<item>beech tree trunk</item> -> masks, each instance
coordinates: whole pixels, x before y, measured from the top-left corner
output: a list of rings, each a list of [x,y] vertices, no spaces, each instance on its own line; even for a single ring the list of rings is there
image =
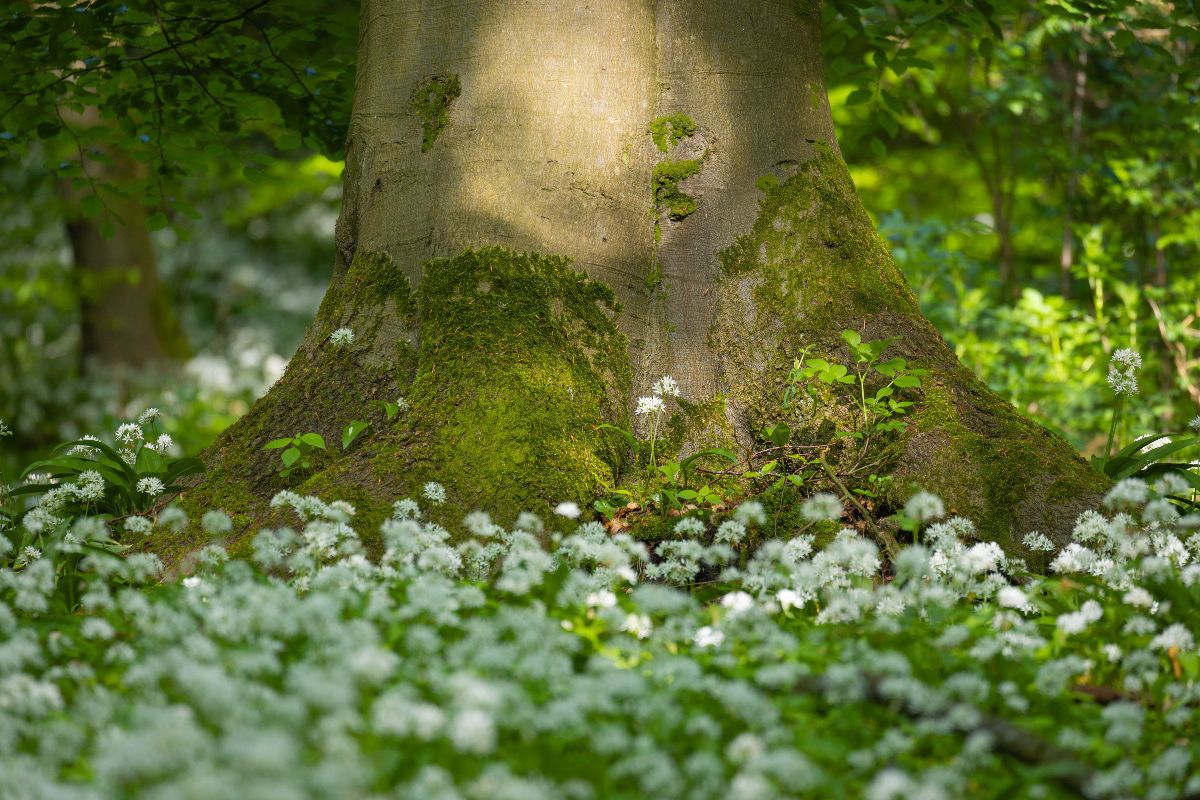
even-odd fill
[[[897,506],[919,483],[1014,554],[1031,528],[1063,540],[1077,512],[1095,500],[1104,482],[1065,441],[1018,414],[964,368],[921,314],[916,299],[869,222],[839,153],[824,84],[820,44],[821,3],[778,0],[467,1],[363,0],[358,68],[333,278],[316,320],[280,382],[205,454],[209,477],[186,496],[193,508],[224,507],[246,532],[265,519],[264,501],[281,488],[352,501],[366,530],[389,513],[392,501],[440,481],[451,497],[439,513],[448,523],[479,507],[506,523],[521,509],[545,514],[560,500],[589,505],[599,484],[618,480],[622,455],[598,424],[630,425],[633,405],[665,373],[679,380],[682,398],[664,447],[671,455],[717,444],[750,450],[762,425],[786,420],[801,443],[829,442],[851,412],[849,398],[833,392],[785,411],[780,404],[787,372],[800,352],[848,362],[840,332],[849,327],[869,340],[900,336],[890,351],[929,371],[905,432],[887,444],[879,470],[897,476],[888,503]],[[322,434],[330,447],[307,471],[280,479],[278,452],[261,450],[268,440],[310,431]],[[340,429],[358,418],[373,424],[346,453],[340,452]],[[195,534],[153,545],[168,559],[204,542]],[[402,397],[411,407],[389,422],[380,403]],[[354,330],[354,343],[339,349],[329,336],[342,326]]]

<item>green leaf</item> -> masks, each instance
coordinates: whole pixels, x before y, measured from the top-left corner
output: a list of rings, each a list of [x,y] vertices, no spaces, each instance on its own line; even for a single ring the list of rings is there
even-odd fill
[[[597,427],[601,430],[606,430],[610,432],[614,432],[619,434],[628,442],[630,446],[636,448],[636,440],[630,432],[616,426],[609,424],[601,424]]]
[[[904,369],[907,363],[905,359],[901,358],[894,358],[888,361],[876,364],[874,368],[881,373],[889,377],[893,376],[898,372]]]
[[[131,486],[139,479],[133,468],[123,460],[119,454],[109,445],[100,441],[94,440],[76,439],[61,444],[54,450],[59,451],[79,445],[84,445],[99,450],[102,455],[102,459],[90,463],[94,464],[96,468],[104,474],[101,464],[110,468],[120,472]],[[26,474],[32,469],[32,465],[26,470]]]
[[[146,229],[151,232],[163,229],[167,226],[168,222],[166,215],[161,211],[157,211],[146,218]]]
[[[290,467],[300,458],[301,452],[298,448],[292,447],[281,452],[281,459],[285,466]]]
[[[87,194],[80,201],[80,209],[85,216],[95,216],[102,212],[104,207],[100,198],[94,194]]]
[[[1135,458],[1129,459],[1118,469],[1114,472],[1110,472],[1108,476],[1118,479],[1127,478],[1152,465],[1156,465],[1164,458],[1173,453],[1196,444],[1196,437],[1186,436],[1155,448]]]
[[[349,446],[363,430],[369,427],[370,423],[362,420],[355,420],[346,427],[342,433],[342,444],[343,450],[347,449]]]
[[[833,364],[826,369],[820,372],[817,376],[818,380],[824,383],[843,382],[853,382],[853,377],[848,381],[843,380],[847,375],[847,369],[844,365],[838,364]]]
[[[856,105],[868,102],[874,97],[874,90],[864,87],[853,90],[846,98],[845,105]]]
[[[861,335],[856,331],[851,329],[847,329],[842,332],[841,337],[852,347],[857,347],[861,342]]]
[[[920,379],[914,375],[908,374],[904,374],[895,378],[894,385],[901,388],[919,388],[921,384]]]
[[[678,491],[677,497],[682,500],[689,500],[698,498],[698,493],[696,491],[688,489]]]
[[[393,419],[398,413],[399,409],[399,405],[398,403],[383,401],[382,403],[386,417],[389,420]]]
[[[302,143],[302,139],[299,132],[292,130],[287,130],[275,139],[275,145],[278,150],[283,151],[287,151],[296,149],[300,147]]]
[[[164,474],[164,482],[169,485],[174,483],[178,479],[187,475],[203,473],[205,470],[205,464],[197,457],[186,457],[173,460],[170,464]]]
[[[791,431],[789,426],[784,423],[779,423],[772,426],[764,426],[762,430],[762,435],[776,446],[781,447],[785,446],[789,440]]]
[[[294,438],[289,437],[272,440],[263,447],[264,450],[275,449],[286,447],[292,444]]]
[[[326,449],[326,445],[322,437],[318,434],[309,432],[301,435],[299,438],[305,444],[322,449]]]

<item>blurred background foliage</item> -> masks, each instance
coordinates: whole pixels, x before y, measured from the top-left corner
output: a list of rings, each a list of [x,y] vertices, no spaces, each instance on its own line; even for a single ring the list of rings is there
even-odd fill
[[[0,453],[5,474],[67,437],[104,433],[150,404],[164,409],[181,451],[196,452],[246,409],[279,375],[321,300],[333,261],[333,227],[340,199],[341,152],[353,84],[356,8],[319,0],[191,3],[145,2],[32,7],[23,2],[0,2],[0,17],[10,44],[0,72],[0,364],[0,415],[15,431]],[[1109,352],[1125,346],[1139,350],[1147,362],[1124,436],[1183,429],[1200,407],[1200,210],[1197,198],[1200,122],[1196,4],[867,2],[831,0],[824,6],[829,95],[843,150],[865,202],[933,321],[962,360],[1015,406],[1092,454],[1103,447],[1112,397],[1105,382]],[[147,367],[86,363],[79,310],[90,288],[78,275],[64,222],[80,214],[63,193],[66,186],[96,195],[81,211],[110,235],[119,224],[105,198],[125,194],[141,198],[165,295],[182,329],[187,355]],[[114,143],[142,168],[121,184],[92,186],[81,159],[109,159]],[[94,102],[112,120],[89,128],[72,121]]]

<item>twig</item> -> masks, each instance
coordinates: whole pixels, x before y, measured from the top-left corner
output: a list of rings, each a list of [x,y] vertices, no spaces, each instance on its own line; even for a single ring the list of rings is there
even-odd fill
[[[1194,401],[1200,403],[1200,387],[1193,384],[1188,378],[1190,368],[1187,359],[1187,347],[1181,342],[1176,343],[1179,348],[1173,347],[1168,335],[1163,314],[1161,310],[1153,298],[1147,294],[1146,299],[1151,308],[1159,329],[1160,335],[1166,348],[1170,354],[1177,373],[1183,379],[1189,393]]]
[[[826,461],[823,455],[819,457],[819,462],[827,475],[842,493],[844,497],[856,507],[863,516],[872,535],[884,548],[892,561],[899,555],[900,547],[897,541],[891,533],[880,527],[872,514],[855,498],[849,492]]]

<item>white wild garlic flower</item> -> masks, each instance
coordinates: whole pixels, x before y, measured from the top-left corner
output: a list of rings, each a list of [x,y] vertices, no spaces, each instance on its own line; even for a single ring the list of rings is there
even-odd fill
[[[638,415],[643,415],[662,412],[666,409],[662,397],[652,396],[647,396],[639,398],[635,412]]]
[[[1138,391],[1137,374],[1142,365],[1141,357],[1137,352],[1131,349],[1119,349],[1112,354],[1107,381],[1117,397],[1135,395]]]
[[[678,383],[673,377],[664,375],[661,379],[654,384],[653,390],[656,395],[663,398],[670,396],[678,398],[680,393]]]
[[[117,440],[127,445],[132,445],[134,442],[141,441],[144,437],[142,429],[138,424],[132,423],[125,423],[118,428],[115,434]]]
[[[334,331],[330,334],[329,341],[332,346],[341,349],[353,343],[355,337],[351,328],[343,327]]]
[[[153,477],[147,477],[139,480],[136,485],[136,491],[146,494],[152,497],[156,497],[165,491],[165,487],[160,479]]]

